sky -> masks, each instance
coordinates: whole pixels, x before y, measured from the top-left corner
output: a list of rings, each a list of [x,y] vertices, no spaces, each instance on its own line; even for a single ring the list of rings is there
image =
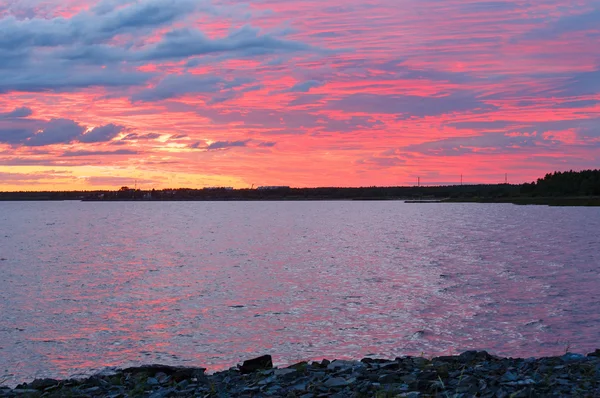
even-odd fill
[[[265,185],[285,185],[297,187],[415,185],[418,177],[424,185],[460,183],[485,183],[530,182],[552,171],[600,168],[600,3],[596,0],[341,0],[97,0],[3,0],[0,4],[0,190],[94,190],[136,186],[141,189],[219,186],[242,188]]]

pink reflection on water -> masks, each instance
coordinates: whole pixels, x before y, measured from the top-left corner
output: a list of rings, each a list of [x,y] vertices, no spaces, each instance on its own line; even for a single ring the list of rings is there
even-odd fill
[[[593,309],[599,305],[598,253],[591,249],[599,243],[595,232],[600,225],[600,216],[591,209],[462,205],[407,205],[397,202],[325,202],[315,203],[130,203],[94,205],[87,203],[0,204],[13,207],[0,212],[2,225],[12,225],[10,237],[0,241],[0,251],[11,253],[2,265],[0,338],[2,354],[0,365],[14,373],[13,382],[45,376],[59,377],[92,372],[108,367],[158,363],[208,367],[211,371],[227,368],[252,356],[271,353],[279,365],[307,359],[381,357],[452,354],[468,349],[485,349],[503,356],[559,355],[568,341],[573,351],[584,352],[595,350],[599,320]]]

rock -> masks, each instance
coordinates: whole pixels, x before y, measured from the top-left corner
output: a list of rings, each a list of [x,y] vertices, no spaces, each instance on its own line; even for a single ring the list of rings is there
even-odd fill
[[[40,392],[39,390],[33,389],[15,389],[11,391],[16,395],[26,395],[30,396],[35,397],[39,396]]]
[[[388,362],[379,363],[372,366],[379,369],[392,370],[396,370],[400,369],[400,363],[396,361],[386,361]]]
[[[37,379],[32,382],[28,384],[28,388],[31,389],[40,390],[44,390],[47,388],[56,386],[61,383],[58,380],[46,378],[47,379]]]
[[[128,396],[140,396],[159,398],[198,396],[203,397],[328,397],[332,398],[386,396],[442,396],[461,398],[476,396],[488,398],[528,397],[533,396],[599,396],[597,377],[600,372],[600,357],[593,355],[584,356],[569,353],[564,356],[524,360],[494,357],[484,352],[470,351],[446,360],[439,357],[429,361],[423,358],[406,357],[395,360],[366,359],[360,362],[339,360],[308,363],[304,362],[284,369],[273,369],[271,358],[267,356],[244,362],[241,366],[206,376],[203,368],[179,368],[154,365],[126,369],[115,373],[93,376],[83,380],[64,380],[42,379],[19,385],[17,389],[0,388],[0,398],[28,397],[49,398],[66,396],[124,398]],[[249,374],[239,370],[245,367]]]
[[[599,357],[600,359],[600,349],[596,349],[594,352],[587,354],[587,357]]]
[[[157,379],[153,377],[149,377],[146,382],[147,385],[151,386],[155,386],[160,384],[158,380]]]
[[[155,377],[158,381],[160,384],[164,384],[168,382],[170,380],[170,376],[169,376],[163,372],[157,372],[155,375]]]
[[[346,379],[339,377],[334,377],[325,381],[323,385],[328,388],[341,388],[345,387],[350,384],[349,383]]]
[[[274,371],[274,375],[278,377],[297,373],[297,371],[296,369],[292,369],[286,368],[288,369],[275,369]]]
[[[148,398],[166,398],[170,396],[175,394],[176,392],[177,391],[172,388],[168,388],[166,389],[162,389],[157,391],[150,394]]]
[[[502,382],[514,382],[518,380],[518,376],[512,372],[508,371],[500,378],[501,383]]]
[[[276,381],[276,376],[274,375],[269,377],[268,377],[258,382],[257,385],[267,385]]]
[[[299,371],[302,370],[306,369],[308,366],[308,362],[304,361],[288,366],[286,369],[294,369]]]
[[[561,357],[562,360],[569,363],[570,362],[576,362],[585,359],[585,356],[580,354],[568,353],[567,353]]]
[[[459,358],[464,362],[472,362],[476,360],[485,360],[489,358],[491,356],[485,351],[479,351],[481,352],[470,350],[472,351],[466,351],[459,355]]]
[[[394,383],[398,381],[398,375],[391,373],[387,374],[384,374],[379,376],[378,378],[378,382],[382,384],[389,384]]]
[[[301,383],[295,384],[290,387],[290,390],[293,391],[299,392],[306,391],[307,387],[307,384],[303,382]]]
[[[272,369],[273,367],[272,359],[271,355],[266,355],[259,357],[244,361],[242,365],[238,367],[241,374],[248,374],[254,372],[258,370]]]
[[[399,395],[399,397],[412,398],[420,398],[422,393],[414,391],[413,392],[409,392],[405,393]]]
[[[354,368],[354,366],[365,366],[364,364],[360,362],[341,360],[334,360],[334,361],[330,363],[327,367],[328,370],[335,370],[333,371],[342,370],[350,370]]]

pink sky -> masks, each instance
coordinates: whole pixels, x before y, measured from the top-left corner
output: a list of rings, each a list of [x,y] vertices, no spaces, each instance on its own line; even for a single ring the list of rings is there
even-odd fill
[[[328,186],[413,185],[418,177],[427,184],[466,182],[503,182],[507,172],[512,183],[531,181],[553,170],[600,168],[600,6],[596,0],[479,1],[475,0],[298,0],[137,0],[67,1],[7,0],[0,7],[0,190],[114,189],[136,183],[143,188],[223,186],[246,187],[253,185]]]

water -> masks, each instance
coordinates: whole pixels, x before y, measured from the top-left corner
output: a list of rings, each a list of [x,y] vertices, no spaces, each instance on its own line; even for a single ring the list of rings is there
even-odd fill
[[[342,202],[172,202],[168,203],[0,202],[0,379],[9,385],[39,377],[60,377],[88,374],[106,367],[153,363],[205,366],[212,370],[224,369],[250,357],[270,352],[279,365],[307,359],[383,356],[453,354],[468,349],[485,349],[499,355],[524,357],[562,354],[567,349],[584,354],[600,347],[600,208],[523,207],[500,204],[407,204],[400,202]]]

